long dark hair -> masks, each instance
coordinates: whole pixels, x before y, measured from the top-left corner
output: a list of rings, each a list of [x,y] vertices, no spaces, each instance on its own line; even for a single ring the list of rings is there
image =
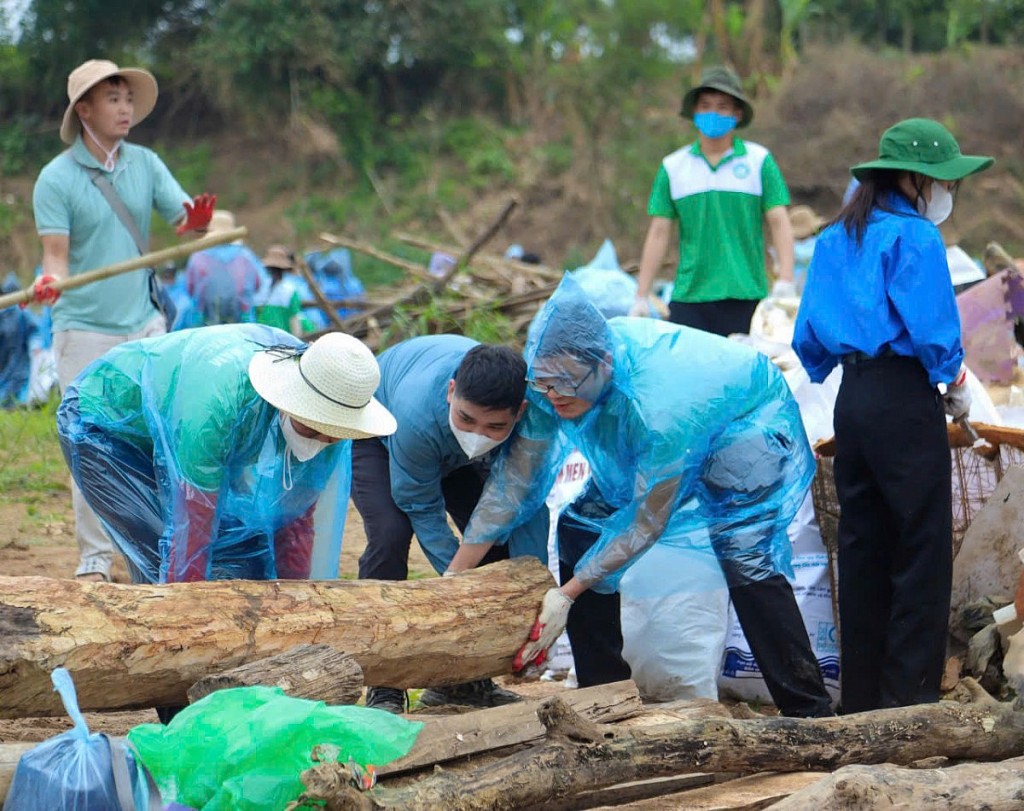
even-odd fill
[[[861,243],[873,210],[877,209],[905,217],[905,212],[896,211],[891,205],[891,199],[894,194],[908,199],[899,183],[903,170],[881,169],[873,169],[864,173],[857,188],[832,223],[841,223],[849,235],[854,237],[859,246]],[[919,212],[924,196],[925,176],[916,172],[908,172],[914,191],[914,198],[907,201]],[[954,196],[959,187],[959,180],[953,186]]]

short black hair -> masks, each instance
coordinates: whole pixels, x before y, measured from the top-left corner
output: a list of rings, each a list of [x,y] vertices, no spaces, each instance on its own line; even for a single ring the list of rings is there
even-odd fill
[[[527,367],[523,357],[508,346],[480,344],[469,350],[465,355],[455,373],[455,395],[483,408],[518,411],[525,397]]]

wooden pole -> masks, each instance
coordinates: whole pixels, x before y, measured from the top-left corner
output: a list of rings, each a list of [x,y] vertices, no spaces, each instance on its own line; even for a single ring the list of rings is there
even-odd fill
[[[55,281],[51,286],[61,291],[76,289],[83,286],[134,270],[153,267],[166,262],[180,259],[207,248],[244,238],[248,232],[247,228],[240,227],[231,230],[208,235],[195,240],[143,255]],[[22,303],[30,303],[34,297],[33,286],[23,290],[0,296],[0,309]]]

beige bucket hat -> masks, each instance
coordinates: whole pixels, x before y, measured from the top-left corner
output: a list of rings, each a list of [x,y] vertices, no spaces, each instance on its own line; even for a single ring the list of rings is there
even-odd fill
[[[807,205],[796,205],[788,211],[794,238],[799,239],[805,239],[816,233],[828,220],[818,215],[813,208]]]
[[[324,335],[303,350],[272,348],[257,353],[249,363],[248,373],[255,390],[263,399],[300,422],[328,436],[343,439],[356,439],[391,435],[398,428],[395,418],[373,395],[380,382],[379,366],[370,349],[355,337],[339,332],[332,332]]]
[[[221,233],[230,231],[236,228],[236,221],[235,217],[231,211],[224,209],[216,209],[213,214],[207,228],[207,234]]]
[[[131,89],[134,103],[132,126],[136,125],[152,112],[158,95],[158,87],[155,77],[148,71],[138,68],[120,68],[113,61],[92,59],[85,62],[74,69],[68,76],[67,89],[69,104],[64,114],[60,130],[60,138],[64,143],[72,144],[81,130],[81,123],[74,109],[75,105],[98,83],[115,76],[123,77],[128,83]]]
[[[289,251],[285,246],[276,244],[269,247],[266,253],[261,260],[262,264],[267,268],[272,268],[286,270],[294,270],[294,263],[291,255]]]

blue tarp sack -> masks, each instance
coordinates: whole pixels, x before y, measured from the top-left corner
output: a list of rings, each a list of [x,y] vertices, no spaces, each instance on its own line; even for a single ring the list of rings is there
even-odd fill
[[[66,711],[74,722],[75,727],[40,744],[22,756],[18,764],[2,811],[143,811],[158,811],[163,807],[159,793],[148,774],[123,742],[112,740],[102,733],[91,734],[78,706],[75,689],[69,671],[58,667],[51,676],[55,688],[60,694]]]

